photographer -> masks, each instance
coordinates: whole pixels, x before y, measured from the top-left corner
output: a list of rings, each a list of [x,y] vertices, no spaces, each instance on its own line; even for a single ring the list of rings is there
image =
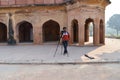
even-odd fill
[[[68,52],[67,48],[70,37],[68,31],[67,33],[67,28],[65,27],[63,27],[63,31],[61,31],[62,45],[63,43],[64,49],[64,55],[67,54],[68,54]]]

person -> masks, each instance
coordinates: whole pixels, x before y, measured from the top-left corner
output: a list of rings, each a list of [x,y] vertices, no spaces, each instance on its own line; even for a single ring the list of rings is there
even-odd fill
[[[61,35],[63,47],[64,47],[64,51],[63,55],[68,54],[68,49],[67,51],[68,44],[70,37],[68,31],[67,33],[67,28],[65,27],[63,27],[63,31],[61,31]]]

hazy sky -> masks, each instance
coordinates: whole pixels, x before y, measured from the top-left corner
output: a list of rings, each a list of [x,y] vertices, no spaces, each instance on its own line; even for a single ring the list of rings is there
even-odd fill
[[[106,7],[106,13],[105,18],[106,16],[106,21],[109,20],[110,17],[114,14],[120,14],[120,0],[110,0],[111,2],[111,4]]]

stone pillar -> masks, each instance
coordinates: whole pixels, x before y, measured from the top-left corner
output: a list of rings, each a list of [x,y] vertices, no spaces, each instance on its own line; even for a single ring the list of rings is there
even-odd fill
[[[34,44],[40,44],[40,27],[38,26],[34,26],[33,31],[33,35],[34,39],[33,40]]]
[[[13,25],[12,14],[10,13],[8,14],[9,16],[8,28],[9,32],[8,31],[9,35],[8,40],[8,45],[16,45],[16,40],[14,38],[14,34]]]
[[[103,37],[103,43],[101,44],[105,44],[105,19],[103,22],[103,35],[102,33]]]
[[[94,18],[94,23],[93,36],[93,44],[95,45],[99,45],[99,19],[97,17],[95,20]]]
[[[40,44],[43,44],[43,34],[42,27],[40,27],[39,31],[40,29],[39,34],[40,38],[39,36],[40,42]]]
[[[19,35],[18,26],[14,25],[13,30],[14,28],[14,37],[16,41],[17,45],[19,42]]]
[[[14,36],[15,39],[17,44],[19,43],[19,29],[18,31],[19,27],[16,23],[15,20],[16,22],[14,15],[13,16],[12,20],[13,18],[13,24]]]
[[[101,24],[102,28],[102,35],[101,33],[102,37],[102,44],[105,44],[105,20],[101,22],[103,23]]]
[[[99,25],[100,29],[100,34],[99,32],[100,36],[100,44],[105,44],[105,28],[104,23],[101,18],[100,23],[100,27]]]
[[[83,20],[83,21],[78,21],[79,26],[78,29],[78,35],[79,41],[79,45],[82,46],[84,45],[84,36],[85,38],[84,34],[85,36],[84,31],[85,27],[84,26],[85,22],[84,21],[82,18],[81,20]]]
[[[73,40],[72,34],[71,21],[70,17],[68,17],[67,21],[67,25],[66,23],[67,27],[70,37],[69,44],[72,45],[73,44],[72,40]],[[63,30],[63,27],[62,28]]]
[[[71,25],[69,25],[68,30],[70,37],[70,39],[69,44],[72,45],[73,43],[73,34]],[[71,24],[70,22],[69,24]]]

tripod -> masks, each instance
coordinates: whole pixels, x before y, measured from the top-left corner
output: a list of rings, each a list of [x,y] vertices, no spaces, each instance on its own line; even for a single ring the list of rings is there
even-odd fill
[[[54,58],[55,56],[57,51],[60,44],[60,42],[61,38],[60,38],[57,45],[55,52],[53,56]],[[62,46],[61,48],[61,55],[62,53]]]
[[[54,57],[55,57],[59,46],[60,44],[60,42],[61,38],[58,42],[55,52],[53,56]],[[62,56],[63,47],[61,44],[61,54]],[[68,57],[70,56],[68,55],[70,54],[66,53]],[[64,54],[63,53],[63,55],[64,55]]]

